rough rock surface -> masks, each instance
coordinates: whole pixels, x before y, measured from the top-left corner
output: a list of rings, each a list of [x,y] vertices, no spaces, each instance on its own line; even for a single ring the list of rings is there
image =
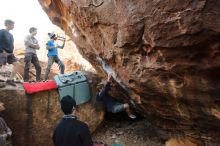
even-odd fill
[[[139,95],[141,103],[138,107],[139,112],[146,116],[151,122],[164,129],[171,131],[177,131],[187,136],[199,139],[205,143],[220,143],[220,124],[219,126],[220,118],[220,75],[220,41],[220,1],[218,0],[108,0],[38,0],[52,21],[63,29],[72,39],[76,44],[81,53],[97,70],[100,74],[104,75],[101,64],[96,59],[98,56],[108,64],[118,76],[115,78],[134,94],[127,95]]]
[[[0,101],[4,103],[6,110],[3,112],[1,112],[1,117],[3,117],[13,132],[13,144],[16,146],[52,146],[52,134],[55,126],[59,120],[63,115],[63,114],[60,108],[59,97],[57,90],[47,91],[41,92],[29,95],[25,94],[25,92],[21,84],[17,84],[17,87],[7,86],[4,88],[0,88]],[[102,108],[94,108],[93,100],[90,102],[86,103],[79,106],[76,113],[77,117],[82,121],[86,122],[90,128],[90,131],[93,132],[101,123],[103,121],[104,115]],[[90,75],[89,81],[92,85],[92,81],[95,76]],[[95,90],[91,87],[92,91]]]
[[[166,146],[199,146],[197,144],[192,142],[194,140],[186,139],[170,139],[170,140],[166,142]]]

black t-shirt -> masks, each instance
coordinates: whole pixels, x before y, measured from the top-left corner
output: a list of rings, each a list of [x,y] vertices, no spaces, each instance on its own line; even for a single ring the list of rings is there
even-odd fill
[[[0,32],[0,53],[4,51],[9,52],[7,53],[12,53],[14,49],[14,39],[12,34],[6,30],[5,29],[1,29]]]
[[[64,116],[59,123],[56,128],[53,135],[53,140],[54,146],[91,146],[93,145],[92,140],[88,126],[84,123],[76,119],[76,117],[72,116]]]

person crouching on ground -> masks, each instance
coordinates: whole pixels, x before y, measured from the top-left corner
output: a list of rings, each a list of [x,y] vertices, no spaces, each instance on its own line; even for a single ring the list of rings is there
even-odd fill
[[[98,85],[97,90],[98,88],[98,92],[96,96],[96,101],[101,102],[103,103],[107,111],[108,112],[117,113],[119,112],[126,111],[126,112],[131,119],[136,119],[136,116],[131,113],[130,106],[135,106],[133,101],[130,101],[129,105],[128,103],[123,103],[125,104],[116,101],[114,100],[113,99],[108,93],[110,89],[110,80],[112,76],[111,77],[111,73],[110,75],[109,73],[107,82],[104,86],[102,85]]]
[[[25,82],[29,81],[29,71],[31,64],[32,62],[34,66],[36,71],[36,81],[40,81],[41,72],[41,68],[37,55],[36,50],[39,50],[40,48],[40,47],[36,38],[35,37],[37,33],[37,28],[33,27],[32,26],[29,30],[30,35],[27,36],[24,41],[25,47],[26,48],[25,51],[25,56],[24,60],[25,64],[24,71],[24,80]]]
[[[53,140],[54,146],[92,146],[93,144],[92,140],[88,126],[84,123],[76,119],[78,118],[75,116],[76,104],[75,100],[70,96],[68,95],[66,96],[64,96],[61,100],[61,108],[65,115],[63,117],[60,121],[55,130],[53,134]]]
[[[48,51],[48,55],[47,53],[48,59],[48,63],[45,74],[45,80],[49,79],[48,78],[49,73],[52,66],[54,62],[58,64],[59,65],[60,73],[60,74],[64,74],[65,67],[63,63],[59,58],[58,55],[58,50],[56,49],[60,48],[63,49],[65,44],[65,40],[63,40],[63,45],[61,46],[56,43],[57,37],[54,33],[48,33],[48,35],[50,38],[51,39],[47,42],[46,47]]]

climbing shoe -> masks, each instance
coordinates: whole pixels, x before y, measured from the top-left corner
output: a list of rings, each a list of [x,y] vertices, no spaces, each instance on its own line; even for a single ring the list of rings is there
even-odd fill
[[[128,117],[132,119],[136,119],[136,116],[132,114],[129,114]]]

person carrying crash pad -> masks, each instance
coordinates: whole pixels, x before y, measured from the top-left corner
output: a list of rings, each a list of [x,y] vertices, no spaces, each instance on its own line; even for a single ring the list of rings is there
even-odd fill
[[[98,84],[97,88],[98,92],[96,96],[96,101],[101,102],[103,103],[108,113],[109,112],[116,113],[124,111],[126,111],[127,115],[132,119],[136,119],[136,117],[131,111],[131,107],[134,108],[135,108],[135,105],[133,101],[131,100],[130,99],[129,103],[121,103],[117,101],[113,100],[113,99],[108,93],[110,89],[110,80],[112,76],[113,75],[109,74],[108,77],[107,81],[104,86],[103,83],[99,84]]]
[[[64,74],[65,67],[63,63],[60,59],[58,55],[58,50],[56,49],[60,48],[63,49],[65,44],[65,38],[63,41],[63,45],[61,46],[56,43],[56,40],[59,38],[55,35],[57,34],[52,33],[48,33],[48,35],[50,38],[50,40],[46,43],[46,47],[48,51],[48,55],[47,53],[48,59],[48,63],[45,74],[45,80],[49,79],[48,78],[49,73],[52,66],[54,62],[58,64],[60,72],[60,74]]]
[[[53,140],[54,146],[93,146],[93,144],[90,132],[88,127],[87,124],[83,123],[84,122],[79,121],[75,115],[76,107],[76,103],[74,99],[71,96],[67,95],[68,96],[64,96],[61,100],[61,108],[64,113],[64,115],[57,126],[53,134]]]

